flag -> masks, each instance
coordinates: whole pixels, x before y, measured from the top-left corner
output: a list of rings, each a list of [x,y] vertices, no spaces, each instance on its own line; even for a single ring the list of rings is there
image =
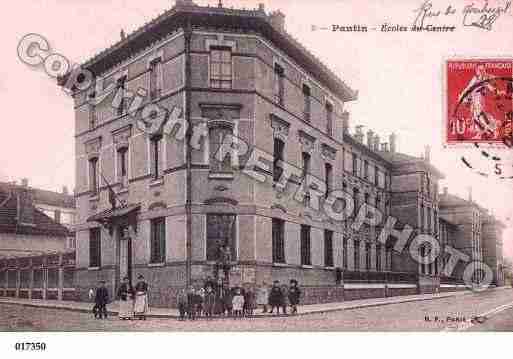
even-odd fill
[[[111,205],[112,209],[116,209],[116,198],[117,198],[116,194],[108,182],[103,175],[104,174],[100,172],[103,180],[106,184],[109,192],[109,202]]]

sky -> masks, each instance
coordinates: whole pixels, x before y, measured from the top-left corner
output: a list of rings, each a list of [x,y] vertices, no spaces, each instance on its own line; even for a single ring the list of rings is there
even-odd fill
[[[462,26],[462,8],[470,3],[480,6],[484,1],[456,0],[449,2],[458,12],[449,18],[432,20],[434,24],[454,24],[458,27],[454,33],[413,33],[372,31],[365,33],[334,32],[323,30],[312,31],[312,25],[329,27],[333,24],[346,25],[360,24],[378,28],[385,23],[409,26],[413,23],[416,11],[424,1],[408,0],[383,1],[331,0],[223,0],[225,7],[256,8],[261,1],[268,11],[280,9],[286,16],[286,29],[352,88],[359,91],[358,100],[345,106],[351,114],[351,126],[359,124],[378,132],[383,140],[393,131],[399,136],[399,151],[415,155],[423,153],[425,145],[431,146],[431,162],[446,175],[439,188],[447,186],[450,192],[466,198],[471,186],[473,199],[490,210],[508,226],[504,236],[505,254],[513,258],[513,180],[500,180],[494,175],[484,178],[468,170],[459,159],[463,156],[487,173],[492,173],[492,168],[475,149],[446,149],[442,147],[443,101],[443,85],[442,62],[451,56],[493,57],[499,55],[513,55],[513,14],[511,10],[497,19],[490,31]],[[174,0],[23,0],[9,3],[9,10],[0,15],[4,31],[0,31],[0,43],[3,47],[0,63],[0,102],[7,111],[0,132],[0,180],[18,180],[27,176],[32,186],[59,191],[63,185],[74,188],[74,126],[72,101],[41,68],[29,67],[18,59],[16,49],[21,38],[28,33],[37,33],[47,38],[53,51],[65,55],[71,62],[80,63],[117,41],[121,29],[129,33],[173,6]],[[511,150],[494,150],[493,154],[500,156],[509,176],[513,174],[513,156]],[[432,0],[433,9],[444,9],[450,4],[446,1]],[[216,6],[217,0],[196,0],[196,4]],[[506,1],[490,0],[488,6],[503,5]]]

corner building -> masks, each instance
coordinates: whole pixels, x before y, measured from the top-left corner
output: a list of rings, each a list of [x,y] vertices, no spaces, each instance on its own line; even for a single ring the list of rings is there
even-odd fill
[[[431,184],[435,186],[440,174],[416,158],[397,158],[394,135],[385,144],[371,131],[367,132],[367,142],[360,126],[353,135],[349,135],[349,115],[344,109],[344,103],[357,99],[357,94],[285,31],[285,16],[280,12],[266,13],[262,4],[255,10],[238,10],[219,7],[202,7],[182,0],[169,10],[83,64],[95,76],[96,88],[74,92],[76,120],[77,266],[76,275],[77,291],[84,300],[88,290],[100,279],[106,280],[111,291],[115,291],[122,277],[143,274],[150,284],[150,304],[156,306],[173,306],[177,290],[189,284],[199,284],[213,272],[220,245],[229,245],[231,256],[230,284],[259,284],[264,281],[297,279],[304,289],[304,303],[417,293],[419,267],[376,241],[376,230],[366,225],[356,233],[351,228],[352,218],[339,222],[332,221],[320,211],[304,206],[305,202],[324,201],[323,184],[328,190],[341,189],[352,195],[358,208],[363,202],[374,205],[386,214],[404,211],[404,221],[417,229],[434,231],[438,224],[436,190],[432,189],[428,212],[421,212],[418,194],[408,199],[416,215],[391,193],[394,179],[411,184],[410,192],[418,193],[421,179],[407,173],[420,165],[434,173]],[[155,104],[171,111],[176,106],[189,127],[205,129],[198,137],[180,127],[172,137],[165,133],[142,131],[138,125],[142,106]],[[256,181],[243,172],[250,157],[248,153],[234,151],[221,162],[213,159],[227,133],[270,155],[254,172],[267,176],[265,182]],[[294,166],[300,175],[291,177],[286,187],[280,186],[281,161]],[[144,101],[134,106],[129,96],[142,88],[146,90]],[[309,195],[300,203],[293,198],[301,185]],[[309,173],[318,180],[305,186],[301,181],[302,173]],[[113,210],[109,201],[109,185],[116,194],[118,206]],[[439,270],[435,267],[420,273],[436,278]],[[426,290],[431,290],[432,280],[427,280]],[[195,138],[201,146],[190,146]],[[116,91],[101,91],[110,87]],[[105,96],[103,101],[91,101]]]

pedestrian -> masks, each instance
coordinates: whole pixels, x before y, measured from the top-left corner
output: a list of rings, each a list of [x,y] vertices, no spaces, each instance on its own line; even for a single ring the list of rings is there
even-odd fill
[[[223,311],[223,315],[225,311],[227,316],[231,316],[232,314],[232,310],[233,306],[232,302],[233,298],[232,292],[228,287],[226,284],[224,288],[223,299],[223,306],[224,304]]]
[[[129,281],[129,277],[124,277],[122,283],[119,288],[117,294],[119,301],[119,318],[123,320],[131,319],[133,312],[133,288]]]
[[[187,311],[188,303],[188,298],[186,290],[183,288],[181,289],[180,289],[177,295],[177,303],[180,315],[179,321],[180,320],[182,321],[185,320],[185,315]]]
[[[206,290],[208,286],[209,287],[210,286],[213,292],[214,291],[215,293],[216,288],[216,284],[214,280],[213,280],[211,276],[207,276],[206,280],[205,280],[203,288]]]
[[[256,300],[255,293],[252,289],[252,288],[248,286],[248,287],[244,294],[244,314],[248,316],[252,316],[255,308]]]
[[[187,293],[187,298],[188,307],[187,309],[188,317],[191,321],[196,319],[196,299],[195,297],[196,295],[194,287],[191,285]]]
[[[208,319],[212,319],[213,314],[216,301],[216,296],[212,288],[213,287],[207,286],[204,298],[204,303],[203,307],[205,315]]]
[[[204,311],[204,306],[203,306],[205,295],[205,289],[202,287],[196,291],[197,297],[196,296],[197,304],[197,315],[202,316],[202,315]]]
[[[279,285],[279,281],[275,280],[269,294],[269,299],[268,301],[271,308],[270,314],[271,312],[271,315],[276,307],[276,314],[280,315],[279,314],[279,309],[282,304],[283,300],[282,299],[282,293],[281,289]]]
[[[289,292],[288,287],[285,283],[281,286],[281,293],[282,291],[281,300],[282,313],[285,315],[287,314],[287,308],[289,300],[288,296]]]
[[[146,320],[146,315],[149,309],[148,300],[148,284],[144,281],[144,276],[140,274],[138,277],[138,281],[135,287],[135,295],[134,312],[134,316],[140,319]]]
[[[102,317],[107,320],[107,309],[106,307],[108,303],[109,299],[109,295],[108,290],[105,286],[105,281],[101,280],[103,281],[99,281],[99,285],[96,289],[95,300],[95,306],[93,309],[94,314],[96,319],[102,319]]]
[[[240,317],[240,319],[243,315],[244,300],[244,296],[241,293],[241,289],[236,287],[235,292],[235,293],[232,300],[233,314],[235,318]]]
[[[267,309],[269,296],[269,289],[266,282],[264,281],[257,289],[256,298],[256,302],[258,306],[262,306],[263,308],[262,314],[263,313],[267,313]]]
[[[290,279],[289,298],[289,302],[291,307],[292,313],[293,314],[297,314],[298,310],[297,307],[299,304],[301,294],[301,290],[299,289],[297,280],[293,279],[291,281]]]

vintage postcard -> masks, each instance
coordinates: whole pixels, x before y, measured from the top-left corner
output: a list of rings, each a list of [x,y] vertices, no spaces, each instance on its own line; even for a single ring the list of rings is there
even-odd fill
[[[342,339],[315,345],[292,335],[301,332],[359,332],[343,344],[346,351],[352,344],[357,355],[382,355],[362,339],[362,332],[513,332],[513,6],[511,0],[295,0],[73,0],[23,0],[9,3],[2,15],[0,97],[5,112],[0,134],[0,350],[8,357],[28,351],[55,357],[77,350],[86,338],[96,350],[125,355],[148,355],[142,349],[151,342],[161,351],[162,337],[153,336],[131,343],[115,332],[163,332],[189,356],[227,355],[219,344],[240,355],[305,355],[315,348],[342,345]],[[446,343],[457,354],[479,355],[469,336],[462,335],[462,344]],[[288,332],[282,341],[265,335],[255,347],[256,332]],[[217,332],[245,332],[245,336],[208,337]],[[411,342],[413,352],[425,344]],[[178,335],[201,331],[203,336]]]

